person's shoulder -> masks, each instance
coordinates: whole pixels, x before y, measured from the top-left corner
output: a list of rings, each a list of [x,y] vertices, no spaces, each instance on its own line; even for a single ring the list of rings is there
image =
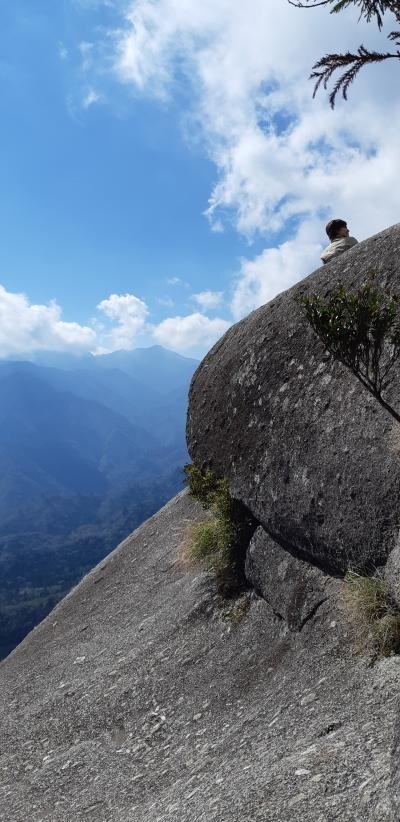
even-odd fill
[[[338,251],[345,250],[353,246],[359,242],[353,237],[349,236],[347,237],[338,238],[333,241],[331,245]]]
[[[321,255],[321,260],[325,263],[349,249],[359,242],[353,237],[339,237],[331,242],[323,251]]]
[[[321,258],[324,263],[337,253],[337,247],[338,249],[337,242],[339,241],[335,240],[337,241],[332,241],[323,251],[321,254]]]

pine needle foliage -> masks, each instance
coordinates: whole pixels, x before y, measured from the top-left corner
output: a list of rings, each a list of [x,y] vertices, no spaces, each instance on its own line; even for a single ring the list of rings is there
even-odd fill
[[[382,396],[391,381],[394,367],[400,358],[400,304],[398,295],[379,290],[371,282],[367,282],[354,292],[342,285],[325,299],[317,294],[302,296],[299,301],[304,309],[308,321],[331,355],[350,369],[360,382],[399,423],[400,416],[386,401]]]
[[[388,39],[398,47],[393,51],[384,51],[380,52],[369,49],[362,45],[354,52],[349,51],[343,54],[335,53],[326,55],[314,64],[310,77],[314,82],[314,98],[321,86],[326,90],[334,74],[340,72],[329,96],[330,106],[334,108],[338,93],[346,100],[349,88],[362,68],[366,65],[379,63],[391,59],[400,60],[400,30],[394,30],[387,35]],[[314,8],[318,6],[325,6],[330,7],[330,13],[336,14],[352,6],[358,8],[360,13],[359,19],[364,19],[369,23],[374,19],[381,31],[385,14],[389,13],[394,16],[396,24],[400,25],[400,0],[287,0],[290,4],[300,8]]]
[[[367,64],[377,63],[392,58],[400,59],[400,51],[397,53],[381,53],[374,51],[370,51],[361,44],[356,53],[347,52],[344,54],[330,54],[325,56],[315,63],[310,78],[315,80],[313,95],[315,97],[321,84],[326,91],[333,74],[339,69],[346,68],[336,81],[329,97],[331,108],[334,108],[337,95],[340,91],[344,99],[347,100],[348,89],[362,68]]]

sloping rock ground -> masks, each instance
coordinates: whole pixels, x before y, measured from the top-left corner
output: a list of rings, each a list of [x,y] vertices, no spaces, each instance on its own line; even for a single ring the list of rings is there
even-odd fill
[[[310,327],[297,300],[301,295],[314,292],[324,296],[341,283],[353,290],[374,274],[376,286],[400,292],[400,228],[398,224],[356,246],[233,326],[204,358],[192,381],[187,429],[189,452],[196,465],[213,469],[217,475],[228,477],[231,494],[245,506],[276,542],[297,556],[334,573],[384,563],[396,541],[399,527],[400,466],[400,426],[362,386],[346,367],[326,356],[324,347]],[[399,411],[400,371],[398,367],[386,398]]]
[[[399,687],[399,658],[394,657],[369,667],[367,661],[354,653],[341,603],[341,581],[325,577],[311,579],[312,590],[323,591],[319,604],[298,629],[289,630],[285,615],[294,611],[288,600],[285,558],[276,579],[282,579],[287,593],[282,613],[254,593],[248,595],[249,608],[240,621],[219,602],[211,576],[206,572],[187,568],[180,555],[189,524],[204,517],[204,511],[184,492],[143,525],[85,579],[0,667],[1,770],[0,819],[4,822],[192,822],[327,822],[337,820],[393,822],[400,817],[391,807],[388,787],[393,723]],[[296,566],[295,589],[302,578],[302,607],[311,601],[304,593],[305,573]],[[267,550],[258,533],[252,561],[255,568],[260,550]],[[266,576],[258,582],[267,597],[269,592]]]

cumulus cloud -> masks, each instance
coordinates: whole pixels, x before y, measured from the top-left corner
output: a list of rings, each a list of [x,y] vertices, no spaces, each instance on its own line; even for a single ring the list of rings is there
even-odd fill
[[[96,340],[96,335],[92,328],[73,322],[66,322],[61,319],[61,307],[53,300],[46,305],[30,303],[27,297],[23,294],[10,292],[0,285],[0,358],[28,355],[34,352],[42,350],[64,351],[68,350],[74,353],[83,353],[89,351],[94,347]]]
[[[216,292],[209,290],[207,290],[193,295],[193,298],[203,310],[209,310],[214,309],[219,306],[222,300],[223,296],[223,292]]]
[[[109,330],[104,335],[104,339],[102,343],[102,349],[106,348],[111,351],[121,349],[129,350],[134,348],[137,342],[138,335],[146,330],[146,319],[149,313],[149,310],[145,302],[132,294],[119,295],[117,294],[112,294],[107,298],[100,302],[96,308],[114,323]]]
[[[153,333],[154,337],[160,344],[178,351],[184,352],[193,349],[199,349],[207,350],[228,328],[230,323],[222,319],[218,318],[211,319],[200,313],[195,313],[185,316],[177,316],[165,319],[159,325],[155,327]]]
[[[0,284],[0,358],[14,357],[18,358],[29,357],[37,351],[60,351],[78,354],[89,353],[102,354],[122,349],[131,350],[139,344],[147,345],[157,343],[181,352],[195,350],[197,354],[204,352],[229,328],[230,322],[219,318],[210,319],[203,314],[195,313],[185,316],[172,316],[157,324],[151,324],[148,320],[150,312],[146,302],[132,294],[112,294],[97,305],[98,314],[86,325],[62,320],[62,310],[55,300],[45,304],[32,304],[25,294],[9,292]]]
[[[139,344],[149,345],[156,343],[181,352],[196,350],[200,354],[205,351],[229,328],[230,322],[219,318],[211,318],[196,312],[186,316],[172,316],[157,324],[148,322],[150,312],[146,302],[132,294],[112,294],[97,305],[98,314],[86,325],[62,320],[62,310],[55,300],[45,304],[33,304],[25,294],[9,292],[0,284],[0,358],[28,358],[37,351],[61,351],[76,354],[92,353],[103,354],[122,349],[131,350]]]
[[[193,350],[204,352],[226,331],[230,324],[228,321],[218,318],[211,319],[203,314],[195,313],[185,316],[171,316],[157,324],[153,324],[148,321],[149,309],[144,301],[131,294],[121,295],[113,294],[98,305],[99,311],[111,321],[111,325],[108,329],[98,325],[98,345],[96,353],[121,349],[128,350],[132,349],[142,340],[148,344],[156,342],[168,348],[182,352]]]

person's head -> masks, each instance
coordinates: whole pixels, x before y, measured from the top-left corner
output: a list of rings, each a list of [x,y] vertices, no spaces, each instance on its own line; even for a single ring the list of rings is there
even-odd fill
[[[345,221],[341,219],[332,219],[326,226],[326,232],[331,242],[338,238],[343,237],[349,236],[349,230]]]

